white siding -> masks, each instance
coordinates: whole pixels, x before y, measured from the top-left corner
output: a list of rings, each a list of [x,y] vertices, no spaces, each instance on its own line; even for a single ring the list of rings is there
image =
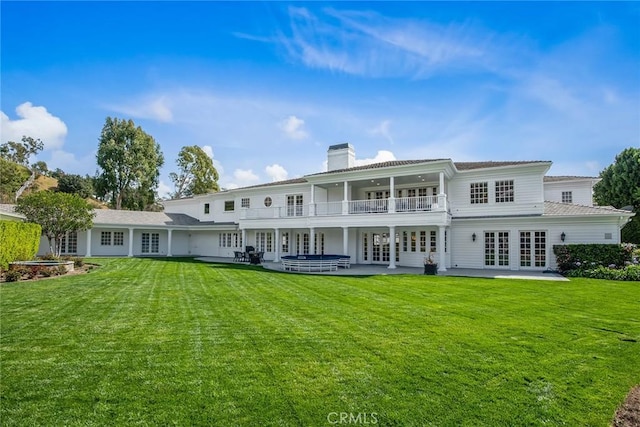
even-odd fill
[[[572,203],[575,204],[587,206],[593,206],[593,200],[592,196],[593,192],[592,186],[593,180],[568,180],[570,181],[548,182],[544,184],[544,197],[546,201],[563,202],[562,197],[562,193],[568,191],[572,192]]]
[[[510,215],[541,214],[544,210],[543,189],[543,175],[544,171],[539,168],[529,168],[526,169],[482,170],[459,174],[449,181],[449,191],[448,195],[452,216],[457,217],[499,215],[499,216]],[[495,182],[502,180],[514,180],[514,202],[496,203],[495,198]],[[471,204],[470,191],[470,184],[479,182],[488,182],[488,204]]]

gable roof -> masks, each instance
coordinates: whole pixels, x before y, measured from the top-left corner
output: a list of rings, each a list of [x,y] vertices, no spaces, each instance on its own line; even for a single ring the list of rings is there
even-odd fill
[[[544,183],[559,182],[567,181],[582,180],[599,180],[601,179],[597,177],[577,176],[544,176]]]
[[[456,167],[459,171],[473,170],[480,169],[492,168],[510,166],[527,165],[525,164],[551,163],[551,161],[533,160],[535,161],[491,161],[469,162],[456,162],[454,163]]]
[[[618,214],[632,216],[635,214],[627,210],[617,209],[611,206],[587,206],[574,204],[546,201],[544,203],[544,216],[588,216],[605,215]]]
[[[230,225],[234,223],[226,223],[210,221],[204,222],[185,214],[175,213],[136,211],[100,209],[94,211],[96,215],[93,222],[98,225],[119,225],[142,226],[177,226]]]
[[[15,204],[0,204],[0,217],[5,216],[14,218],[25,219],[24,215],[20,214],[15,211]]]

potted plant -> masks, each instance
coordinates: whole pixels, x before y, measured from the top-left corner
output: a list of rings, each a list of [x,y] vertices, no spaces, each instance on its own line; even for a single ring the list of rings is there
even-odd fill
[[[437,269],[438,265],[434,262],[433,257],[433,253],[430,252],[428,258],[427,256],[424,260],[424,274],[429,275],[436,275],[437,273]]]

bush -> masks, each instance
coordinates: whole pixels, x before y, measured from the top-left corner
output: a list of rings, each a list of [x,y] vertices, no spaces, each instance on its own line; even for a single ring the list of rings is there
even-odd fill
[[[555,245],[553,248],[559,270],[564,273],[576,269],[593,269],[600,266],[612,268],[620,268],[632,262],[632,254],[635,249],[635,245],[625,244],[573,244],[571,245]]]
[[[22,273],[17,269],[11,269],[5,273],[5,281],[8,282],[14,282],[19,281],[22,277]]]
[[[611,268],[602,266],[592,269],[576,269],[568,271],[566,275],[570,277],[583,277],[587,278],[611,280],[624,281],[640,281],[640,265],[630,265],[620,269]]]
[[[37,224],[12,221],[0,221],[0,251],[0,269],[7,269],[10,262],[17,261],[29,260],[33,259],[38,249],[40,243],[41,227]]]

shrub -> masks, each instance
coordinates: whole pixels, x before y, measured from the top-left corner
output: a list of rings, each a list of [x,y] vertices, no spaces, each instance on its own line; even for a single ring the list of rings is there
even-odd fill
[[[14,261],[31,260],[37,252],[40,243],[41,227],[36,224],[13,221],[0,221],[0,251],[0,268],[4,269],[8,268],[8,264]]]
[[[640,281],[640,265],[630,265],[619,269],[601,266],[591,269],[576,269],[568,271],[566,275],[570,277],[583,277],[587,278],[611,280],[624,281]]]
[[[8,282],[14,282],[19,281],[22,277],[22,273],[17,269],[10,269],[12,270],[8,270],[5,274],[5,281]]]
[[[618,268],[626,265],[632,262],[632,256],[635,246],[628,244],[574,244],[570,245],[555,245],[553,248],[557,263],[561,272],[566,272],[577,269],[593,269],[600,266],[612,268]]]

